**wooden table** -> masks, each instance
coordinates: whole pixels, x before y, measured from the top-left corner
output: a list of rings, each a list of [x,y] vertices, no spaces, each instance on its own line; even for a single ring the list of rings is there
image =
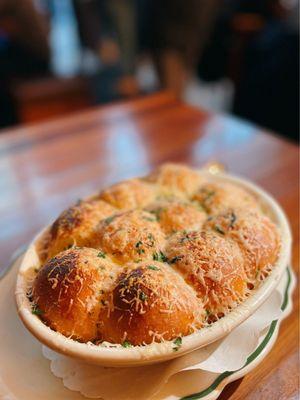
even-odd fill
[[[230,171],[250,178],[268,191],[281,203],[289,218],[294,236],[293,267],[297,269],[299,260],[298,169],[298,147],[280,138],[243,121],[225,116],[210,114],[183,104],[164,92],[135,101],[98,108],[46,123],[9,130],[0,133],[0,183],[1,187],[0,208],[0,231],[1,271],[13,252],[20,245],[29,242],[34,234],[58,214],[65,206],[107,184],[130,176],[143,174],[164,161],[186,162],[194,166],[200,166],[208,161],[215,160],[225,163]],[[282,324],[279,338],[274,348],[261,365],[243,379],[229,385],[222,395],[222,399],[242,399],[289,400],[299,398],[299,355],[298,328],[299,293],[294,294],[294,311]]]

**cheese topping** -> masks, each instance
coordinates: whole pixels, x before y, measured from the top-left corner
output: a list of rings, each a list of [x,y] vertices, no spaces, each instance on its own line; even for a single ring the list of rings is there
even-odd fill
[[[214,181],[210,182],[200,173],[185,166],[166,164],[148,176],[140,179],[136,178],[114,185],[88,200],[79,202],[62,213],[37,244],[42,265],[37,271],[31,273],[28,296],[32,302],[32,312],[51,328],[74,340],[108,346],[117,344],[126,347],[170,340],[174,341],[174,352],[181,345],[181,338],[221,318],[248,297],[251,293],[272,270],[280,249],[280,238],[276,227],[264,213],[253,195],[237,185]]]

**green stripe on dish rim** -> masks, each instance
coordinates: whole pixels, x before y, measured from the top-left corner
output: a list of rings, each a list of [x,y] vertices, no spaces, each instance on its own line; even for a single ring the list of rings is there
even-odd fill
[[[226,378],[239,371],[240,371],[247,366],[259,356],[266,346],[270,340],[274,333],[276,327],[278,323],[278,320],[273,320],[268,331],[266,335],[260,344],[248,358],[244,366],[237,370],[233,371],[226,371],[219,375],[209,387],[200,392],[196,393],[180,398],[180,400],[197,400],[202,398],[208,395],[217,388],[222,381]],[[284,294],[284,298],[281,306],[281,310],[284,311],[288,305],[289,299],[289,290],[291,282],[291,273],[288,267],[286,270],[288,275],[287,282]]]

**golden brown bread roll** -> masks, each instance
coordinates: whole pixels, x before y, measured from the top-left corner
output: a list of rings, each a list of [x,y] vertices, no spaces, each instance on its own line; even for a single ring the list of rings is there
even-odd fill
[[[105,341],[122,344],[142,345],[153,341],[172,340],[188,334],[221,317],[242,301],[270,271],[278,256],[280,247],[280,237],[274,224],[263,213],[255,198],[243,188],[233,184],[211,181],[197,172],[181,165],[165,164],[148,177],[124,181],[103,191],[99,197],[84,201],[62,213],[38,244],[42,265],[33,283],[32,294],[33,310],[38,309],[41,318],[48,326],[64,335],[83,342],[92,341],[97,344]]]
[[[117,258],[122,262],[131,260],[136,261],[144,259],[153,259],[153,255],[161,251],[165,241],[165,237],[157,221],[151,213],[142,210],[124,211],[123,212],[105,220],[99,224],[96,230],[94,242],[92,244],[93,247],[100,248]]]
[[[207,183],[201,186],[198,192],[194,195],[193,199],[199,202],[199,203],[207,213],[214,214],[226,209],[230,207],[233,208],[240,207],[259,210],[259,206],[256,200],[252,195],[242,188],[230,183],[212,183]]]
[[[98,250],[87,248],[74,248],[65,251],[48,261],[39,271],[35,279],[32,290],[32,299],[34,306],[38,308],[40,316],[48,326],[64,335],[84,342],[96,339],[98,317],[101,305],[101,296],[105,293],[110,291],[115,281],[118,268]]]
[[[113,206],[119,209],[124,209],[141,208],[150,202],[154,201],[156,195],[156,191],[154,186],[147,183],[139,179],[131,179],[116,184],[103,191],[99,197]]]
[[[101,200],[92,200],[90,201],[82,201],[62,212],[61,214],[46,233],[42,243],[41,253],[42,259],[50,259],[60,252],[74,246],[89,246],[89,242],[94,228],[102,219],[111,215],[117,210],[107,203]]]
[[[210,313],[216,315],[223,314],[246,296],[247,287],[246,283],[247,279],[244,271],[244,261],[242,253],[238,245],[232,240],[228,238],[226,239],[220,235],[211,231],[193,231],[189,232],[183,232],[173,236],[168,243],[166,254],[171,265],[179,270],[190,284],[194,286],[199,296],[203,301],[205,309]]]
[[[155,216],[165,234],[169,235],[176,232],[180,230],[189,229],[189,230],[196,229],[200,229],[205,221],[207,217],[206,213],[194,204],[180,201],[161,201],[153,204],[147,207],[147,210]]]
[[[245,270],[249,280],[254,282],[258,277],[261,270],[268,271],[277,259],[280,248],[280,237],[275,225],[265,216],[255,211],[240,209],[230,209],[208,220],[205,226],[218,232],[225,237],[231,238],[238,243],[243,253],[245,262]]]
[[[172,194],[175,196],[183,196],[185,197],[189,196],[196,191],[205,180],[197,171],[191,169],[184,165],[168,163],[161,166],[146,178],[148,181],[158,184],[161,188],[162,192],[167,195]]]
[[[114,343],[128,342],[134,345],[150,343],[154,341],[169,340],[189,334],[201,326],[203,319],[203,304],[197,297],[193,289],[186,284],[181,276],[164,263],[154,261],[150,262],[145,261],[141,263],[128,265],[123,272],[119,275],[117,284],[112,292],[112,296],[108,296],[106,308],[102,308],[99,317],[99,339]]]

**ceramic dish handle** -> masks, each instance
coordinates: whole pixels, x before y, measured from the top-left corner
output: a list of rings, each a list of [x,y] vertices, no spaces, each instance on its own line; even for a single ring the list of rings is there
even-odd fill
[[[207,171],[213,175],[215,175],[229,171],[226,165],[215,160],[213,160],[208,162],[204,165],[203,169]]]

